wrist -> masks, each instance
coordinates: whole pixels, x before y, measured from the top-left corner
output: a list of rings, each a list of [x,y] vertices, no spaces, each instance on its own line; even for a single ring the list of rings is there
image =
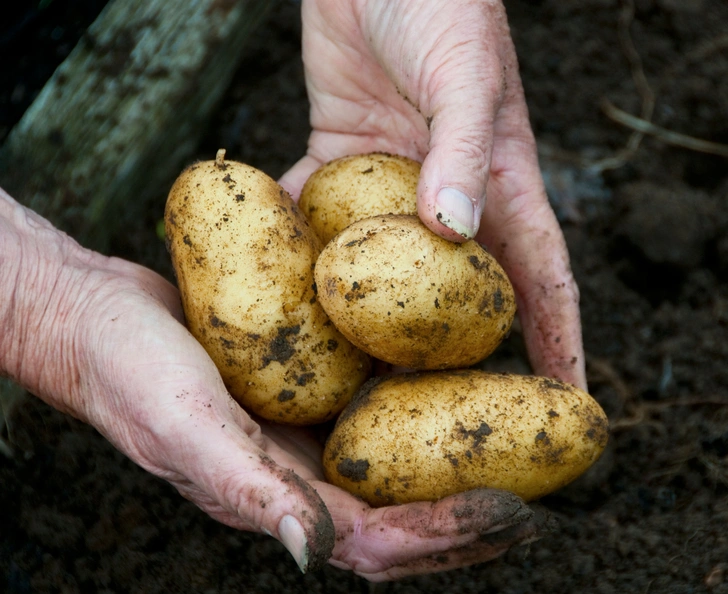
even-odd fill
[[[65,408],[62,403],[55,402],[50,393],[64,393],[64,383],[68,378],[59,376],[57,370],[67,368],[63,376],[74,375],[57,355],[64,351],[64,338],[58,328],[58,320],[64,318],[63,306],[58,299],[70,288],[68,274],[64,275],[64,269],[68,263],[87,256],[79,245],[65,234],[54,228],[46,220],[24,207],[0,189],[0,305],[0,375],[8,377],[29,391],[42,397],[60,408]],[[55,383],[54,390],[48,387]]]
[[[0,376],[8,377],[56,408],[85,421],[92,421],[93,407],[86,396],[110,391],[108,380],[115,366],[115,347],[134,333],[129,326],[115,323],[121,314],[130,313],[127,323],[141,324],[136,318],[145,307],[152,306],[182,321],[183,317],[177,291],[172,285],[151,270],[124,260],[104,256],[86,249],[37,214],[22,206],[0,189]]]

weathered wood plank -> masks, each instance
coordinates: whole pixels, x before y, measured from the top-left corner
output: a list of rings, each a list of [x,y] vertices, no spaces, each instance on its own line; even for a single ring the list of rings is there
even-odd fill
[[[207,120],[225,90],[244,51],[245,41],[270,8],[274,0],[112,0],[10,133],[0,152],[0,185],[18,199],[91,248],[105,251],[110,236],[126,222],[142,212],[149,198],[160,194],[195,148]]]

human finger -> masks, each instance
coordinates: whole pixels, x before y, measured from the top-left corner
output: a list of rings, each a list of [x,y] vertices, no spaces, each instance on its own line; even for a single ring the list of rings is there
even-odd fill
[[[421,108],[428,122],[430,137],[429,151],[423,163],[418,190],[418,207],[421,218],[435,232],[448,239],[459,241],[475,238],[486,202],[486,191],[494,148],[495,126],[511,78],[517,75],[517,68],[502,7],[496,3],[481,3],[469,19],[462,19],[452,30],[453,39],[442,37],[436,48],[428,57],[428,62],[432,62]]]
[[[281,177],[278,182],[291,196],[295,202],[298,202],[299,197],[304,184],[310,175],[319,167],[324,163],[309,154],[303,157],[286,172]]]
[[[531,364],[535,374],[558,378],[586,390],[586,379],[579,307],[579,292],[571,270],[568,251],[563,234],[548,201],[538,166],[534,141],[530,133],[511,136],[502,142],[492,168],[488,187],[489,201],[485,211],[478,240],[484,243],[503,267],[514,286],[521,325]]]
[[[451,496],[436,502],[420,502],[381,508],[372,508],[335,487],[324,483],[314,483],[332,515],[337,531],[337,540],[331,563],[340,568],[349,569],[375,582],[426,569],[428,559],[462,549],[477,542],[483,535],[528,522],[534,515],[524,502],[511,493],[499,490],[479,489]],[[451,557],[449,563],[457,564],[462,555],[458,553]],[[485,560],[491,551],[482,550]]]
[[[402,565],[394,567],[387,571],[371,575],[359,574],[370,581],[398,580],[407,577],[457,569],[493,560],[500,556],[515,546],[527,545],[544,537],[555,530],[555,521],[545,508],[534,506],[532,516],[524,521],[505,528],[484,533],[465,545],[418,559]]]

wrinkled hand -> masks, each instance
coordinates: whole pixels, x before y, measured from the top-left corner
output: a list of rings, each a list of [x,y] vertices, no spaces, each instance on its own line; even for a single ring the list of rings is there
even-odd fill
[[[53,406],[95,426],[115,446],[142,467],[169,482],[212,517],[237,529],[268,533],[282,541],[303,570],[321,567],[326,561],[376,581],[456,567],[491,559],[515,544],[535,539],[546,529],[547,519],[528,508],[515,496],[498,490],[477,490],[438,501],[375,509],[323,480],[320,443],[306,431],[256,422],[233,401],[208,355],[181,323],[182,315],[177,289],[148,269],[114,258],[107,258],[83,249],[35,214],[21,207],[0,189],[0,373],[8,375]]]
[[[577,288],[572,276],[563,235],[548,202],[540,173],[515,53],[502,4],[499,0],[401,0],[395,3],[372,0],[303,0],[303,50],[313,129],[307,154],[280,181],[296,197],[309,174],[322,163],[342,155],[375,151],[393,152],[423,161],[418,193],[420,218],[435,232],[454,241],[475,237],[487,246],[507,272],[515,287],[523,332],[534,372],[586,387]]]

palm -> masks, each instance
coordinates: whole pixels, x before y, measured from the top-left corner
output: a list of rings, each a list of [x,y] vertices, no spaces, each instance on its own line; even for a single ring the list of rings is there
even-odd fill
[[[345,155],[379,151],[400,154],[422,162],[428,151],[429,135],[426,119],[397,92],[396,86],[371,54],[361,38],[348,41],[357,48],[335,44],[323,34],[305,40],[304,56],[311,56],[307,61],[307,83],[311,112],[310,120],[312,128],[307,156],[281,181],[296,199],[303,183],[314,169],[334,158]],[[316,59],[315,55],[326,55],[326,64],[336,64],[335,71]]]
[[[426,119],[406,97],[419,97],[420,91],[416,84],[405,88],[392,80],[374,57],[361,36],[348,39],[346,44],[333,44],[323,31],[320,36],[311,35],[304,48],[308,80],[308,92],[311,105],[311,123],[313,130],[309,143],[309,154],[321,163],[344,154],[382,151],[403,154],[420,161],[426,156],[429,146],[429,133]],[[327,64],[336,64],[336,70],[324,66],[321,61],[315,59],[315,55],[327,55]]]

